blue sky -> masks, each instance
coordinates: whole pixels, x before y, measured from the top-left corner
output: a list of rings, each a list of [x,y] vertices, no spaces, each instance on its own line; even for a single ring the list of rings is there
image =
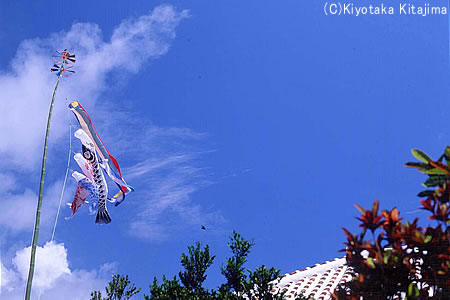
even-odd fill
[[[179,255],[197,240],[208,245],[217,257],[206,284],[213,288],[222,282],[219,268],[229,254],[226,244],[233,229],[256,242],[247,267],[274,266],[286,273],[337,257],[345,239],[341,226],[356,230],[354,202],[367,207],[377,198],[383,208],[397,207],[407,220],[424,215],[416,211],[422,177],[401,165],[412,159],[410,148],[419,148],[434,156],[438,156],[450,140],[447,128],[449,61],[448,16],[324,16],[321,1],[197,1],[78,1],[71,3],[35,1],[27,4],[16,1],[1,2],[0,8],[0,107],[5,115],[0,122],[0,178],[5,189],[0,220],[2,279],[2,299],[22,299],[27,262],[26,248],[30,243],[36,203],[46,115],[56,77],[48,72],[52,64],[50,56],[54,49],[70,48],[78,55],[75,75],[62,81],[58,92],[51,132],[42,223],[39,242],[43,257],[55,257],[57,262],[43,264],[34,297],[52,298],[69,286],[79,286],[73,299],[82,299],[91,289],[102,287],[114,271],[126,274],[148,294],[148,285],[154,277],[172,276],[180,270]],[[63,220],[71,211],[63,205],[54,244],[49,243],[65,168],[68,146],[67,98],[80,102],[87,109],[110,152],[118,159],[126,180],[137,189],[120,207],[109,206],[112,224],[98,227],[83,206],[71,221]],[[75,190],[75,181],[69,177],[64,202],[70,202]],[[80,146],[74,141],[74,152]]]

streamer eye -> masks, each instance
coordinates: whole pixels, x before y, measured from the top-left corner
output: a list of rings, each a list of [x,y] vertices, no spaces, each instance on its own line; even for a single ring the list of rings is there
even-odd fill
[[[90,152],[89,151],[85,151],[83,154],[83,155],[86,159],[90,160],[91,158],[92,157]]]

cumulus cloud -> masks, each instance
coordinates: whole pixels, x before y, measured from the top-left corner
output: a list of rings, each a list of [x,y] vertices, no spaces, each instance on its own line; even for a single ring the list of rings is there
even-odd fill
[[[50,288],[55,280],[63,274],[70,274],[67,258],[67,250],[65,249],[63,244],[56,244],[53,242],[48,242],[42,247],[37,247],[36,254],[36,269],[34,274],[33,285],[37,288],[46,289]],[[16,255],[13,260],[13,263],[19,274],[21,279],[25,281],[27,279],[29,267],[31,251],[31,247],[27,247],[16,253]]]
[[[32,299],[63,299],[87,299],[91,291],[103,289],[111,275],[117,271],[116,264],[112,263],[105,265],[99,267],[99,271],[95,270],[71,270],[69,267],[68,252],[63,244],[57,244],[53,242],[48,242],[42,247],[37,246],[36,257],[36,264],[33,282]],[[27,247],[18,251],[10,264],[10,268],[1,263],[1,271],[0,299],[6,299],[10,300],[19,299],[23,299],[27,279],[31,248]]]

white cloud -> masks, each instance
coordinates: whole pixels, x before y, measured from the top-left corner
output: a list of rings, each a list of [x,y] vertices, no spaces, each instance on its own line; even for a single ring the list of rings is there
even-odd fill
[[[65,249],[63,244],[56,244],[53,242],[48,242],[42,247],[37,247],[36,254],[36,264],[33,282],[33,286],[39,289],[49,289],[53,284],[53,282],[63,274],[70,274],[67,258],[67,250]],[[23,281],[27,280],[29,267],[31,251],[31,247],[27,247],[16,253],[16,255],[13,260],[13,263]]]
[[[0,298],[2,289],[4,293],[5,291],[10,292],[11,292],[15,289],[14,287],[16,282],[18,282],[20,278],[18,273],[17,273],[13,270],[12,270],[7,269],[0,261]]]
[[[14,189],[16,185],[16,181],[13,175],[11,174],[6,174],[0,173],[0,181],[2,184],[2,188],[4,192],[7,192]]]
[[[28,189],[27,189],[21,194],[7,194],[3,202],[2,200],[2,210],[0,210],[0,223],[3,229],[7,228],[14,231],[18,231],[32,228],[34,220],[36,205],[37,194]],[[15,218],[15,222],[11,222],[11,218]]]
[[[200,189],[211,184],[206,178],[205,171],[201,168],[195,167],[196,159],[201,153],[192,153],[186,154],[169,154],[169,156],[150,159],[139,163],[126,170],[130,177],[135,180],[139,177],[139,182],[145,182],[145,186],[141,187],[140,192],[130,195],[138,200],[133,202],[138,208],[128,230],[131,235],[141,238],[156,241],[166,240],[174,232],[189,229],[185,226],[198,226],[202,224],[220,224],[223,220],[218,213],[207,212],[192,200],[192,195]]]
[[[138,162],[133,165],[122,170],[124,177],[136,190],[127,197],[128,209],[133,209],[128,219],[122,221],[128,222],[128,232],[134,236],[153,241],[163,241],[171,237],[176,233],[188,230],[193,227],[200,228],[201,224],[217,225],[223,223],[223,217],[217,212],[208,211],[192,199],[195,192],[211,184],[209,180],[208,170],[202,167],[202,159],[212,151],[201,151],[205,146],[206,134],[195,132],[186,128],[162,128],[153,124],[148,120],[142,120],[127,112],[120,112],[115,115],[115,120],[106,119],[101,125],[106,132],[114,132],[114,139],[128,141],[124,143],[114,143],[114,152],[125,158],[129,157]],[[128,128],[139,128],[139,134],[129,134]],[[105,144],[111,144],[106,137]],[[121,124],[119,129],[117,123]]]
[[[32,299],[38,299],[40,294],[41,299],[53,299],[84,300],[89,298],[90,292],[97,290],[103,290],[107,282],[117,270],[117,263],[111,263],[100,266],[99,271],[93,270],[70,270],[67,251],[63,244],[57,244],[53,242],[48,242],[42,247],[37,246],[35,271],[33,282]],[[30,256],[30,246],[17,251],[8,269],[2,262],[1,269],[1,286],[0,299],[10,300],[19,299],[23,299],[27,279]]]
[[[34,192],[27,188],[21,193],[14,193],[6,192],[2,201],[2,208],[0,211],[0,226],[4,232],[4,230],[8,230],[12,232],[17,232],[26,230],[31,231],[34,225],[38,195]],[[41,226],[45,228],[51,224],[54,219],[59,201],[59,197],[61,190],[62,182],[59,181],[53,184],[46,189],[44,194],[43,201],[41,219]],[[14,222],[10,221],[14,218]]]
[[[156,158],[147,159],[138,163],[131,167],[127,171],[127,178],[130,179],[138,178],[158,169],[170,166],[170,165],[183,163],[188,161],[192,159],[192,155],[186,154],[182,154],[178,155],[175,155],[168,157],[158,159]]]

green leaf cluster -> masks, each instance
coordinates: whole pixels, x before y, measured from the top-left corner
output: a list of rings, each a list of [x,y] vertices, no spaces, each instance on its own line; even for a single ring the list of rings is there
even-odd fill
[[[91,293],[91,300],[128,300],[132,298],[132,297],[140,292],[141,288],[137,288],[128,278],[128,275],[124,276],[118,274],[114,274],[112,280],[108,283],[108,287],[106,287],[106,293],[107,297],[102,297],[101,291],[95,291]]]
[[[211,254],[208,245],[202,247],[201,243],[197,242],[192,246],[188,246],[188,252],[181,254],[181,264],[184,270],[180,272],[170,280],[164,274],[160,283],[156,277],[150,285],[150,295],[144,295],[144,300],[204,300],[208,299],[215,300],[240,300],[246,299],[279,300],[286,299],[285,292],[274,289],[275,283],[281,278],[280,271],[273,267],[269,268],[263,265],[253,271],[244,267],[254,242],[246,240],[238,233],[234,231],[228,244],[232,255],[226,259],[225,265],[222,266],[221,271],[227,281],[215,290],[205,288],[204,283],[207,278],[207,270],[213,264],[215,256]],[[91,293],[91,300],[127,300],[141,291],[128,281],[128,276],[115,275],[106,290],[107,294],[105,299],[99,290]],[[309,299],[298,295],[296,299]]]
[[[215,256],[211,256],[208,245],[201,249],[201,244],[197,242],[195,246],[188,246],[188,254],[183,253],[181,256],[181,263],[185,271],[179,272],[178,276],[169,281],[164,275],[160,285],[155,277],[153,283],[150,287],[151,296],[145,296],[146,300],[190,299],[197,300],[215,299],[228,300],[252,299],[273,300],[278,300],[285,299],[284,292],[272,292],[276,280],[280,278],[280,271],[273,267],[268,269],[265,264],[253,271],[245,268],[245,265],[254,242],[246,240],[238,233],[234,231],[228,244],[231,251],[232,256],[227,259],[221,270],[221,271],[227,281],[216,290],[209,290],[202,286],[207,277],[206,271],[213,263]],[[298,299],[307,299],[298,297]]]

